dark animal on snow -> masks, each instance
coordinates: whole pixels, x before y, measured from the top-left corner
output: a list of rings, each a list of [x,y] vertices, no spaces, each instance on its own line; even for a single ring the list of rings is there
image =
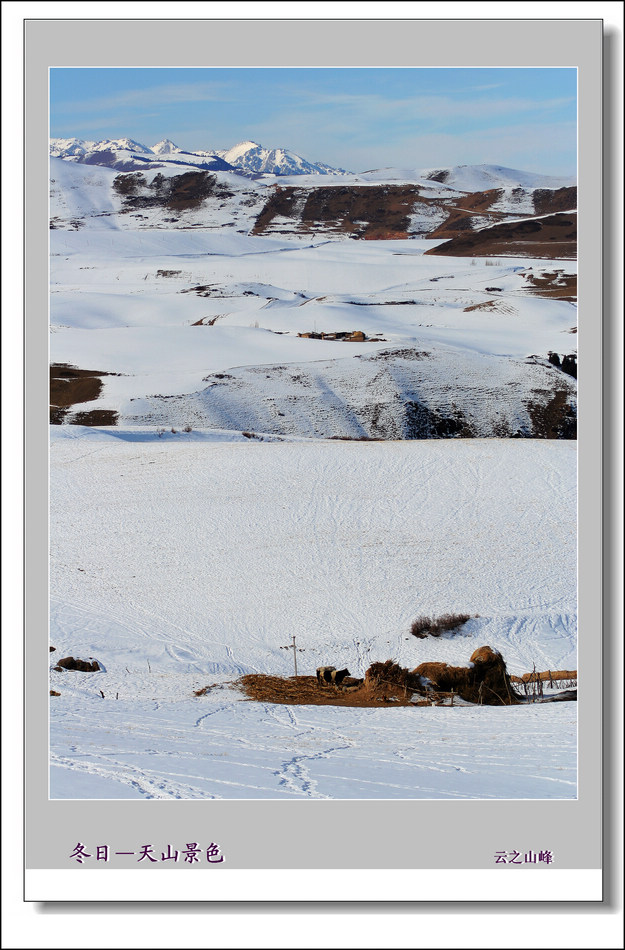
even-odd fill
[[[346,677],[350,676],[349,669],[338,670],[334,667],[326,666],[328,667],[323,667],[317,668],[317,680],[319,684],[331,683],[336,685],[340,685]]]
[[[316,671],[317,680],[319,684],[331,681],[331,673],[336,672],[336,668],[331,666],[318,667]]]

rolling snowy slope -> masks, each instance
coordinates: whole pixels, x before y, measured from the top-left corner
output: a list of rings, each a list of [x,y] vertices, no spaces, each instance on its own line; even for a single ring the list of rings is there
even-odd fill
[[[246,671],[290,675],[292,660],[282,648],[296,632],[302,674],[328,662],[361,676],[372,661],[394,658],[409,669],[428,659],[465,663],[475,648],[486,643],[501,651],[512,674],[536,668],[576,667],[575,520],[575,446],[570,442],[482,441],[374,443],[235,444],[143,430],[63,428],[52,429],[51,640],[59,655],[92,656],[105,668],[100,674],[51,672],[51,686],[62,694],[51,700],[52,797],[261,798],[566,798],[575,796],[575,714],[570,703],[539,707],[377,710],[310,707],[287,708],[250,702],[223,685]],[[414,617],[451,609],[479,614],[460,635],[417,641],[407,632]],[[213,683],[222,684],[200,698],[192,692]]]
[[[553,263],[516,259],[471,262],[423,255],[436,244],[428,241],[330,242],[317,239],[314,245],[284,238],[183,230],[98,231],[93,228],[76,233],[52,231],[51,361],[114,374],[103,378],[102,391],[95,401],[74,406],[76,412],[102,409],[117,413],[121,424],[195,425],[296,435],[399,437],[418,433],[408,418],[413,402],[449,421],[426,431],[459,435],[557,435],[575,408],[575,381],[547,362],[547,352],[574,353],[576,312],[571,301],[534,296],[530,281],[557,271]],[[565,414],[546,431],[531,420],[532,406],[548,407],[557,397]],[[299,337],[309,332],[352,332],[363,331],[366,342],[348,343]],[[228,373],[237,383],[208,379],[214,373]],[[566,271],[575,274],[575,263],[566,262]],[[221,407],[210,408],[216,396]],[[302,382],[293,389],[294,375]]]

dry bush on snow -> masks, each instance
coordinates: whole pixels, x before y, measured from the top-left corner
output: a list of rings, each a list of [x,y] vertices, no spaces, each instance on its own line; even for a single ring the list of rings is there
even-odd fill
[[[458,632],[461,627],[468,621],[480,615],[458,614],[446,613],[439,617],[421,616],[414,620],[410,629],[410,633],[417,638],[424,638],[428,636],[433,636],[438,637],[444,632]]]

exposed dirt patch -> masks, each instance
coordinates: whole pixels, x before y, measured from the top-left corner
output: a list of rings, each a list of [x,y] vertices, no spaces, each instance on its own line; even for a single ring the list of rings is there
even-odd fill
[[[524,273],[528,286],[526,292],[533,295],[574,302],[577,298],[577,274],[566,274],[562,269],[533,274],[528,272]]]
[[[577,186],[571,186],[554,190],[548,189],[537,189],[533,191],[534,206],[536,214],[549,214],[559,212],[566,212],[577,207]]]
[[[504,189],[489,189],[489,190],[468,194],[456,199],[454,203],[458,209],[463,209],[469,211],[476,211],[481,212],[488,211],[504,194]]]
[[[462,412],[458,410],[452,415],[446,415],[428,407],[417,400],[407,400],[404,404],[404,438],[411,440],[453,438],[472,438],[476,435]]]
[[[217,285],[198,285],[193,287],[182,289],[179,293],[195,293],[201,297],[214,297],[220,299],[227,299],[233,296],[232,294],[225,294],[219,291],[224,290]]]
[[[169,184],[167,206],[170,210],[182,211],[199,207],[205,199],[212,195],[216,190],[216,177],[205,172],[191,172],[168,179],[163,182],[161,187],[166,191]],[[219,189],[220,197],[231,196],[225,190]]]
[[[376,354],[366,357],[370,361],[386,361],[395,359],[414,360],[418,360],[430,358],[431,354],[427,351],[420,351],[416,349],[408,348],[397,348],[397,349],[386,351],[381,351]]]
[[[138,172],[116,176],[113,185],[115,191],[122,196],[125,212],[161,207],[180,212],[200,207],[203,202],[211,196],[220,199],[225,199],[234,196],[225,186],[218,183],[215,175],[205,171],[193,171],[170,177],[166,177],[158,173],[149,184],[143,174]]]
[[[434,170],[426,176],[427,180],[435,181],[439,183],[445,183],[450,176],[449,170]]]
[[[51,406],[50,405],[49,420],[50,424],[55,425],[59,425],[63,424],[66,418],[68,410],[67,409]]]
[[[558,259],[575,259],[577,255],[577,213],[567,214],[558,213],[544,218],[530,218],[514,222],[504,222],[482,230],[466,232],[451,239],[445,244],[429,249],[424,253],[439,256],[529,256],[537,258]]]
[[[214,317],[205,317],[193,323],[192,326],[214,326],[219,319],[226,315],[221,314]]]
[[[576,440],[577,436],[577,415],[575,409],[570,403],[570,393],[568,389],[556,388],[544,404],[537,401],[528,403],[527,407],[532,423],[532,438]]]
[[[491,189],[481,192],[471,193],[455,199],[447,205],[449,212],[447,219],[428,235],[429,238],[452,238],[460,234],[473,232],[473,223],[477,214],[495,224],[506,219],[509,215],[500,211],[491,211],[492,207],[504,194],[503,189]]]
[[[428,235],[428,239],[449,239],[465,232],[472,232],[472,214],[462,209],[452,209],[446,220]]]
[[[308,196],[302,212],[302,220],[303,224],[317,222],[335,222],[340,230],[351,232],[357,231],[370,238],[386,238],[390,234],[406,237],[410,221],[409,216],[419,193],[417,187],[401,186],[319,188],[312,191]]]
[[[291,187],[282,188],[277,186],[257,217],[252,233],[257,234],[262,233],[276,216],[295,219],[296,215],[296,209],[303,194],[302,190]]]
[[[137,195],[141,188],[146,186],[147,182],[145,176],[140,172],[117,175],[113,182],[113,188],[116,193],[124,197]]]
[[[511,212],[493,211],[493,207],[505,194],[504,189],[491,189],[485,191],[469,194],[453,200],[446,220],[430,233],[428,237],[446,239],[459,235],[473,233],[473,220],[476,213],[490,219],[493,224],[505,223]],[[569,212],[576,208],[577,200],[577,187],[554,189],[536,189],[532,193],[535,215],[547,215],[562,212]],[[513,194],[517,191],[523,194],[523,189],[514,189]]]
[[[80,404],[98,399],[103,387],[101,376],[116,375],[104,371],[84,370],[65,364],[50,364],[50,424],[61,424],[70,419],[69,411],[73,405]],[[89,425],[115,425],[117,421],[117,413],[109,410],[94,410],[90,412],[80,412],[71,417],[72,424]]]
[[[463,312],[471,312],[478,311],[494,313],[510,314],[514,314],[518,311],[514,307],[506,303],[500,299],[495,300],[490,300],[468,306],[463,308]]]
[[[75,413],[69,420],[70,424],[88,426],[113,426],[117,425],[118,419],[118,413],[112,410],[93,410],[89,411]]]
[[[100,377],[110,374],[100,371],[83,370],[64,364],[51,364],[50,369],[50,401],[51,407],[68,408],[75,404],[94,400],[99,397],[103,385]]]
[[[313,188],[308,192],[294,188],[278,188],[271,196],[257,218],[253,233],[258,234],[263,232],[277,216],[290,218],[305,231],[324,224],[327,229],[369,239],[401,239],[407,237],[411,214],[419,196],[418,187],[410,185],[382,185],[378,186],[340,186]]]

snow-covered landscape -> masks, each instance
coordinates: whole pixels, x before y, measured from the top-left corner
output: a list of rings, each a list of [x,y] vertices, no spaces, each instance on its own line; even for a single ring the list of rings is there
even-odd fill
[[[576,544],[576,266],[573,181],[491,165],[348,172],[248,141],[229,149],[186,152],[166,139],[152,148],[128,139],[101,142],[51,141],[50,319],[51,405],[50,479],[50,794],[51,798],[268,799],[571,799],[577,795],[576,704],[572,702],[369,708],[326,705],[288,705],[250,700],[237,680],[246,673],[293,676],[292,637],[296,635],[298,674],[309,676],[328,663],[362,679],[372,663],[391,659],[410,671],[426,660],[467,667],[474,651],[485,644],[502,654],[509,674],[577,669]],[[409,631],[416,616],[464,613],[472,617],[459,631],[417,639]],[[99,672],[54,669],[59,658],[97,660]],[[441,249],[459,240],[458,257]]]

